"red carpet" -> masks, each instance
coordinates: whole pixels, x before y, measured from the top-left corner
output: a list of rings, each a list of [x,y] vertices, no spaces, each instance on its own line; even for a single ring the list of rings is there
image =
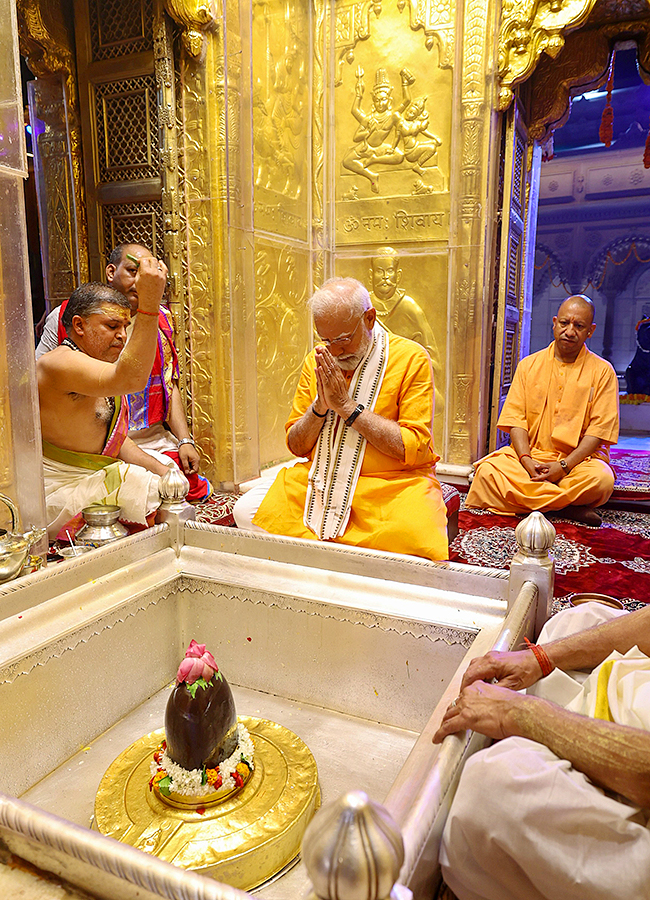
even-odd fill
[[[212,524],[227,526],[235,526],[234,519],[232,515],[232,510],[240,493],[221,491],[213,491],[213,494],[205,501],[195,504],[196,516],[196,521]]]
[[[645,451],[637,451],[612,448],[610,454],[612,467],[616,475],[615,487],[611,500],[650,500],[650,453]]]
[[[551,519],[558,535],[553,550],[556,565],[555,598],[564,606],[570,593],[590,591],[611,595],[625,602],[626,607],[634,608],[650,601],[650,514],[603,509],[603,527],[592,528],[557,518]],[[521,518],[499,516],[485,511],[460,511],[460,533],[450,546],[450,558],[455,561],[498,568],[507,568],[516,550],[515,528]]]

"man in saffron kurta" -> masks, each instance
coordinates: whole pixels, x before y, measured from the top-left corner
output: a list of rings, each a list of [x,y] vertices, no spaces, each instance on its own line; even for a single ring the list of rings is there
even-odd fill
[[[484,508],[507,515],[533,511],[561,511],[568,517],[597,527],[602,520],[594,508],[606,502],[612,493],[615,480],[609,462],[609,446],[618,440],[618,379],[611,365],[583,346],[595,329],[592,302],[580,294],[565,300],[553,321],[554,341],[549,347],[520,361],[498,422],[499,429],[510,433],[511,444],[479,460],[465,506]]]
[[[419,344],[387,332],[378,323],[366,289],[353,279],[332,279],[311,299],[316,328],[325,345],[316,347],[305,359],[286,430],[289,449],[296,455],[310,459],[281,470],[259,505],[245,494],[235,507],[235,519],[239,527],[255,526],[271,533],[303,538],[332,540],[346,544],[437,559],[447,559],[446,509],[435,473],[436,456],[432,441],[433,384],[429,356]],[[319,458],[331,457],[339,476],[341,499],[339,529],[329,527],[328,511],[339,487],[325,487],[319,501]],[[347,432],[352,440],[360,434],[363,438],[347,458],[336,442]],[[371,400],[360,405],[363,378],[367,373],[373,385],[381,384]],[[374,354],[378,345],[384,345],[385,360],[374,369]],[[323,516],[320,521],[315,511],[321,503]],[[330,432],[325,442],[319,440],[326,429]],[[353,293],[360,306],[348,301]]]

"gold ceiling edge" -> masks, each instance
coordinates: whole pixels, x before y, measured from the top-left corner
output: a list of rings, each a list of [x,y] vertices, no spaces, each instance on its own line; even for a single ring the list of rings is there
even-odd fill
[[[650,19],[605,24],[598,28],[574,32],[566,38],[566,50],[558,60],[541,60],[529,82],[531,94],[529,136],[543,144],[556,129],[565,124],[570,112],[571,97],[576,93],[595,89],[605,82],[608,74],[613,43],[619,38],[627,37],[637,41],[639,58],[642,72],[650,63]]]
[[[528,78],[537,65],[543,52],[555,59],[565,45],[564,31],[577,28],[585,22],[596,4],[596,0],[534,0],[525,4],[517,0],[503,0],[501,24],[498,45],[498,62],[499,90],[496,107],[501,111],[508,109],[513,99],[513,88]]]
[[[202,60],[205,55],[206,42],[205,33],[215,27],[218,17],[217,0],[164,0],[164,8],[170,16],[181,28],[181,40],[184,48],[190,57],[196,60]]]

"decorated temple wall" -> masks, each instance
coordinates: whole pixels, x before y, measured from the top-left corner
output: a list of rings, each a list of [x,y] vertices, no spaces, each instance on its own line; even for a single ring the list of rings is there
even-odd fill
[[[0,201],[3,211],[0,223],[0,388],[0,492],[7,494],[19,508],[26,529],[32,523],[38,526],[45,525],[45,517],[41,459],[41,439],[34,362],[34,342],[31,325],[31,301],[24,208],[23,181],[27,174],[24,137],[22,101],[18,65],[18,42],[14,5],[10,0],[0,0],[0,25],[6,38],[0,43],[0,105],[2,109],[2,148],[0,156]],[[11,528],[8,512],[4,504],[0,504],[0,526]]]
[[[494,123],[490,69],[495,46],[492,24],[496,9],[489,0],[468,0],[467,8],[441,0],[420,4],[338,3],[331,7],[319,1],[226,2],[219,26],[205,35],[205,62],[181,56],[184,127],[192,416],[196,436],[218,482],[240,482],[288,456],[284,428],[303,359],[314,339],[306,299],[328,276],[349,274],[365,283],[386,327],[422,343],[431,354],[436,383],[435,445],[445,462],[464,464],[477,456],[485,423],[474,412],[485,389],[487,304],[483,301],[489,238],[489,155]]]

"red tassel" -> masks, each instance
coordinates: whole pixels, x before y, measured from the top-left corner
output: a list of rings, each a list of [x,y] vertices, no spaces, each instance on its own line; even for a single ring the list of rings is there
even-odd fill
[[[599,131],[599,140],[608,148],[610,147],[613,139],[613,121],[614,115],[612,107],[608,99],[607,104],[603,111]]]
[[[643,159],[644,167],[646,169],[650,168],[650,129],[648,135],[646,139],[645,147]]]
[[[608,148],[610,147],[613,139],[613,121],[614,115],[611,101],[613,88],[614,76],[614,69],[616,50],[612,54],[607,84],[607,102],[602,114],[601,122],[599,130],[599,138],[604,145]]]

